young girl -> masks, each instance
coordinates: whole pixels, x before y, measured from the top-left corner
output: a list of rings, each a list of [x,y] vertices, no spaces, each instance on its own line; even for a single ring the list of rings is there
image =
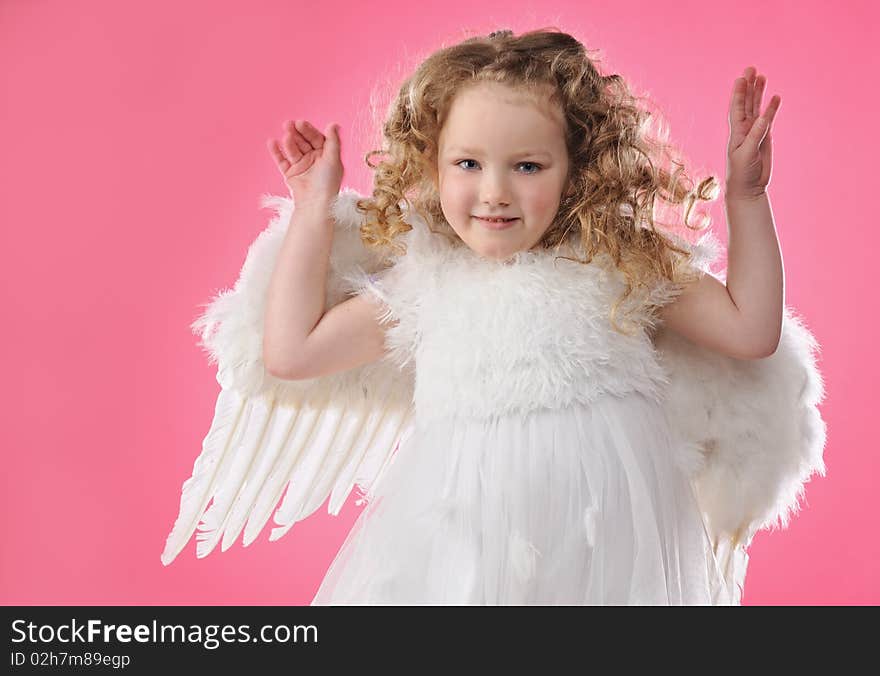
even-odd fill
[[[279,501],[273,541],[329,499],[335,515],[354,484],[367,490],[367,504],[315,596],[313,604],[739,604],[753,532],[787,520],[810,474],[821,472],[825,429],[815,407],[824,393],[813,359],[814,339],[784,306],[782,264],[767,192],[771,169],[771,127],[780,99],[775,95],[761,114],[765,78],[748,67],[732,91],[725,200],[730,233],[727,283],[706,272],[719,247],[708,234],[695,244],[655,225],[658,200],[683,209],[686,225],[695,201],[713,199],[718,186],[711,176],[694,188],[680,166],[671,173],[661,166],[670,148],[647,134],[648,115],[618,75],[601,76],[580,42],[563,32],[542,30],[515,36],[509,30],[467,40],[432,54],[401,87],[383,127],[386,159],[377,165],[371,198],[343,189],[338,128],[330,124],[323,133],[304,120],[285,125],[285,138],[268,144],[293,199],[268,199],[278,216],[251,248],[235,290],[219,295],[195,326],[219,367],[221,390],[214,422],[181,499],[181,511],[161,559],[168,565],[198,528],[200,558],[221,540],[224,551],[244,529],[244,544],[253,542]]]

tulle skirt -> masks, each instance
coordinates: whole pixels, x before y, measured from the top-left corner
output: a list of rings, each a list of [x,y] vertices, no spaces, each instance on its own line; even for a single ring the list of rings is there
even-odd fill
[[[332,564],[311,604],[316,605],[517,604],[562,605],[703,605],[732,603],[687,477],[676,464],[669,430],[658,404],[634,392],[623,397],[607,395],[594,402],[483,421],[457,418],[420,425],[398,450]]]

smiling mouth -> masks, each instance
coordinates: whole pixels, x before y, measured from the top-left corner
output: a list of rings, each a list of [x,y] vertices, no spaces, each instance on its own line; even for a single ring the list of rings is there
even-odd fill
[[[507,229],[511,227],[519,220],[518,218],[506,219],[488,219],[480,217],[473,217],[479,221],[483,227],[489,230],[499,231]]]

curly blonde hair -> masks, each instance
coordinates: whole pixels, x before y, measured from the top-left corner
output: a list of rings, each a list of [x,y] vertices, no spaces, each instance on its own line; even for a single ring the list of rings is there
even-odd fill
[[[707,214],[701,227],[690,224],[696,202],[715,200],[720,187],[714,176],[705,177],[695,188],[671,145],[665,143],[666,131],[653,134],[649,125],[652,114],[619,74],[601,75],[583,45],[573,36],[555,29],[540,29],[516,36],[508,29],[474,37],[432,53],[398,89],[382,126],[383,149],[367,152],[365,162],[375,172],[372,197],[357,201],[357,209],[366,215],[360,235],[367,246],[389,247],[400,255],[406,250],[395,238],[412,227],[404,219],[399,203],[404,202],[431,224],[447,226],[433,178],[437,170],[439,135],[454,97],[466,87],[482,82],[498,82],[534,94],[548,93],[565,115],[565,139],[571,165],[556,217],[537,245],[548,250],[567,242],[583,253],[583,258],[570,259],[587,265],[598,255],[605,264],[613,263],[622,274],[626,289],[611,308],[611,323],[617,331],[631,335],[638,325],[622,330],[615,319],[619,308],[629,298],[630,311],[647,311],[650,327],[662,301],[650,291],[659,284],[675,290],[699,276],[683,237],[676,242],[655,225],[672,226],[655,220],[655,208],[660,198],[688,230],[702,230],[711,223]],[[374,166],[369,160],[376,154],[386,158]]]

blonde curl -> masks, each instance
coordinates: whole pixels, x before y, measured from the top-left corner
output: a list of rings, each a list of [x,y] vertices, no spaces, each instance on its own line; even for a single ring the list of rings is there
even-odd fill
[[[563,244],[573,244],[581,255],[567,258],[587,265],[594,261],[615,266],[622,274],[626,288],[611,309],[611,323],[618,331],[631,335],[638,325],[622,328],[617,322],[618,311],[625,306],[631,312],[647,309],[650,317],[659,309],[649,292],[660,282],[682,287],[700,275],[691,264],[691,253],[668,236],[678,225],[689,231],[705,230],[711,222],[707,214],[702,214],[702,225],[691,224],[697,203],[714,201],[719,193],[718,181],[711,175],[694,184],[663,129],[654,130],[646,98],[634,95],[620,74],[601,75],[589,53],[577,39],[552,27],[515,35],[509,30],[496,31],[488,36],[474,36],[432,53],[405,79],[393,99],[382,126],[382,149],[368,152],[364,160],[374,173],[372,196],[357,202],[357,207],[366,217],[360,233],[366,246],[391,248],[397,255],[405,254],[405,247],[395,238],[413,227],[405,221],[400,204],[406,204],[440,232],[457,240],[443,214],[435,182],[440,131],[455,96],[465,88],[484,81],[501,83],[549,100],[563,111],[570,170],[556,216],[538,246],[557,250]],[[674,222],[659,220],[654,211],[665,208]],[[377,155],[385,158],[373,165],[370,160]]]

